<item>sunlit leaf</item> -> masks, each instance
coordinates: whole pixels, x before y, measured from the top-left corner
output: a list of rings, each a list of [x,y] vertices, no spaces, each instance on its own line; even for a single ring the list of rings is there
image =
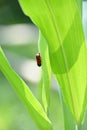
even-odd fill
[[[79,11],[82,16],[82,0],[76,0]]]
[[[51,70],[49,58],[48,46],[47,42],[41,33],[40,32],[39,41],[39,49],[41,57],[42,67],[42,98],[44,106],[46,112],[48,112],[49,107],[50,103],[50,93],[51,79]]]
[[[26,106],[33,119],[36,123],[38,126],[40,130],[45,130],[45,129],[49,130],[53,130],[52,129],[51,123],[47,117],[47,116],[42,107],[35,97],[34,97],[32,93],[28,87],[25,83],[14,71],[9,64],[1,48],[0,49],[0,69],[4,74],[8,80],[9,82],[15,90],[16,92],[19,96],[23,102]]]
[[[64,98],[72,113],[75,119],[78,124],[80,123],[83,117],[84,112],[86,105],[82,105],[86,102],[85,98],[86,82],[86,55],[86,48],[83,31],[82,26],[81,18],[76,1],[77,0],[37,0],[37,2],[34,1],[36,0],[19,0],[21,6],[26,15],[28,15],[32,20],[40,29],[45,38],[46,38],[49,48],[50,57],[50,61],[53,72],[58,80],[62,90]]]

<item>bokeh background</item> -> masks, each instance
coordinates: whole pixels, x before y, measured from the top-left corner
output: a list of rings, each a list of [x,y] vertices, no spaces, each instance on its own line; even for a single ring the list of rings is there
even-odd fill
[[[35,55],[38,51],[38,30],[36,27],[28,17],[24,15],[21,9],[17,0],[0,0],[0,44],[4,52],[12,67],[25,81],[26,82],[33,93],[37,98],[39,101],[40,94],[39,92],[41,72],[41,68],[37,67],[35,59]],[[18,96],[8,82],[0,70],[0,130],[38,130],[38,128],[37,127],[28,113],[27,110],[22,103]],[[52,81],[51,90],[51,98],[50,111],[49,115],[54,127],[54,130],[63,130],[64,123],[63,122],[63,115],[61,107],[60,98],[58,92],[58,86],[56,82],[53,77]],[[87,42],[87,3],[85,0],[83,3],[83,17],[82,15],[84,29],[86,40]]]

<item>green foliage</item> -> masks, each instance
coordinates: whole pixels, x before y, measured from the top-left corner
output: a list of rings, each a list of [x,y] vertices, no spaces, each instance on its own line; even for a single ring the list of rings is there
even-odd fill
[[[42,99],[44,106],[46,112],[48,113],[48,111],[50,104],[50,87],[51,83],[50,85],[51,81],[51,70],[49,58],[48,46],[46,41],[42,34],[40,33],[39,45],[39,49],[41,56],[42,62],[41,60],[42,64]]]
[[[52,130],[52,126],[51,122],[48,118],[47,116],[49,111],[50,101],[50,91],[51,75],[51,71],[52,71],[56,78],[59,84],[63,94],[62,101],[64,115],[65,129],[75,130],[75,122],[77,125],[77,129],[79,130],[83,129],[85,130],[85,122],[81,127],[82,120],[84,119],[84,115],[86,108],[87,103],[86,98],[87,100],[86,91],[87,93],[86,64],[86,47],[83,30],[82,25],[81,17],[82,7],[82,0],[63,0],[57,1],[59,0],[37,0],[36,4],[34,0],[19,0],[19,2],[22,8],[26,15],[30,17],[40,30],[39,45],[39,51],[41,55],[42,67],[42,89],[41,87],[42,95],[42,100],[44,108],[41,105],[33,95],[29,88],[28,87],[25,83],[13,70],[9,64],[1,48],[0,49],[0,68],[19,96],[26,106],[29,112],[34,120],[37,124],[39,129],[42,130]]]
[[[62,99],[63,112],[64,118],[64,129],[66,130],[70,129],[71,130],[75,130],[75,120],[73,118],[72,114],[66,104],[63,98],[64,97],[61,97]]]
[[[22,100],[26,106],[29,112],[34,120],[37,124],[40,130],[49,129],[47,130],[52,130],[52,128],[51,123],[47,117],[47,116],[44,111],[41,105],[40,104],[33,95],[31,91],[30,91],[28,87],[25,83],[13,70],[9,64],[1,48],[0,49],[0,69],[4,74],[15,90],[16,92]]]
[[[77,4],[78,1],[72,0],[71,1],[67,0],[58,1],[50,0],[52,1],[46,0],[37,0],[36,4],[34,0],[27,1],[29,0],[19,0],[20,3],[22,8],[26,15],[28,15],[32,20],[39,28],[46,39],[49,47],[50,59],[52,70],[56,77],[59,83],[63,93],[64,98],[76,121],[78,125],[81,122],[83,118],[84,111],[86,107],[85,93],[86,87],[86,48],[83,31],[81,19]]]
[[[82,0],[76,0],[79,11],[82,16]]]

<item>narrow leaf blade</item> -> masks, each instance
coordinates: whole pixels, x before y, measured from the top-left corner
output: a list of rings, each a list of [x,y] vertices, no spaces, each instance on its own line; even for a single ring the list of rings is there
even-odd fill
[[[36,123],[38,126],[40,130],[49,129],[47,130],[52,130],[52,126],[50,121],[47,116],[42,107],[40,104],[33,95],[31,91],[30,91],[28,87],[25,83],[14,71],[9,64],[0,46],[0,69],[4,74],[8,80],[9,82],[15,90],[17,94],[18,94],[22,101],[25,105],[27,108],[33,119]]]
[[[48,113],[50,104],[50,93],[51,79],[51,70],[49,58],[48,46],[47,42],[44,37],[41,33],[40,31],[39,38],[39,50],[41,55],[42,65],[42,79],[43,81],[42,86],[43,84],[42,89],[42,98],[44,106],[46,112]]]

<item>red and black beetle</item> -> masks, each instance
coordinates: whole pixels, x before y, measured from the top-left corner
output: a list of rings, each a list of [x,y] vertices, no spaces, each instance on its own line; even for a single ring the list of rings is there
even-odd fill
[[[40,68],[41,64],[41,58],[40,53],[38,53],[37,52],[36,57],[37,64]]]

